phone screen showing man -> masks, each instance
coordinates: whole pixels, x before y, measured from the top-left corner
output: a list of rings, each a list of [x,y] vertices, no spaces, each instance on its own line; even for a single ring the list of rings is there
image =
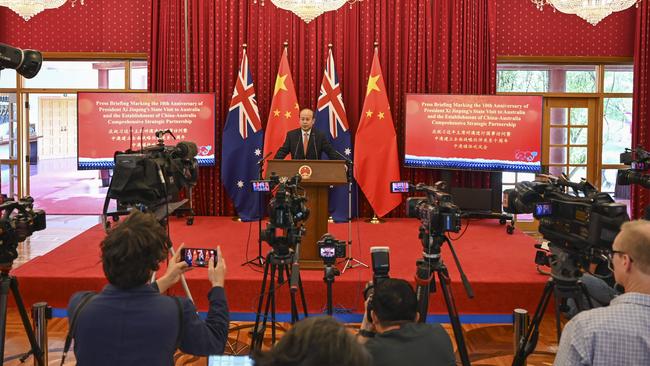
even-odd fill
[[[209,262],[210,258],[214,258],[214,261],[216,265],[217,258],[216,249],[200,248],[183,248],[181,254],[182,259],[191,267],[207,267]]]

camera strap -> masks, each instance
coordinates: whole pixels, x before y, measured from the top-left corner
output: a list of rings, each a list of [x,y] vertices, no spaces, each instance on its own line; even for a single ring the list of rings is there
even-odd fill
[[[76,328],[77,324],[77,320],[83,308],[98,294],[94,292],[86,292],[82,297],[78,305],[74,310],[72,315],[70,318],[69,329],[65,341],[60,365],[63,366],[68,352],[72,342],[72,340],[75,336]]]

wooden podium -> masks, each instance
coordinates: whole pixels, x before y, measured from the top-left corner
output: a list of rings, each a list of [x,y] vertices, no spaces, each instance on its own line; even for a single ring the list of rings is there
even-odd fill
[[[344,160],[269,160],[266,172],[267,180],[272,172],[281,177],[286,177],[290,178],[299,173],[302,177],[301,186],[306,190],[307,202],[306,204],[310,211],[308,219],[304,223],[306,232],[302,239],[300,249],[300,260],[301,268],[310,269],[323,269],[323,263],[319,256],[318,249],[316,243],[328,230],[328,195],[330,185],[347,184],[347,179]]]

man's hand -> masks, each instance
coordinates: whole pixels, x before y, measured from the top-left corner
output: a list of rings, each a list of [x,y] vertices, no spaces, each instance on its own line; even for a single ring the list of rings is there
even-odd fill
[[[221,251],[220,246],[217,246],[217,257],[218,259],[215,267],[214,261],[214,257],[209,258],[208,273],[208,278],[212,285],[212,287],[224,287],[225,278],[227,270],[226,268],[226,264]]]
[[[169,288],[180,280],[182,274],[192,269],[185,261],[180,260],[180,253],[185,244],[181,244],[169,262],[166,272],[161,278],[157,280],[157,283],[160,293],[166,292]]]

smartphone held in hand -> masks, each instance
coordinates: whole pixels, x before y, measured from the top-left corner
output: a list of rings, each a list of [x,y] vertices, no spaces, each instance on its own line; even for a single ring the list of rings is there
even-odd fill
[[[216,266],[217,258],[217,253],[216,249],[202,248],[183,248],[181,251],[181,258],[191,267],[207,267],[210,259],[212,258],[214,259],[214,263]]]

